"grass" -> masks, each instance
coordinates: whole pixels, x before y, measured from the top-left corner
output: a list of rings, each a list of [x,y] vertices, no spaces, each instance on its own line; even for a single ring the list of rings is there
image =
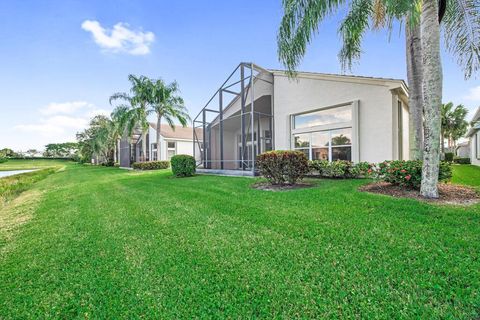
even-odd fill
[[[14,159],[0,164],[0,171],[4,171],[28,169],[37,169],[36,171],[5,177],[0,179],[0,209],[9,200],[18,195],[22,192],[29,189],[32,185],[65,166],[70,161],[56,160],[35,159],[23,160]]]
[[[318,187],[284,192],[269,192],[251,189],[252,179],[210,176],[176,179],[166,170],[151,172],[132,172],[119,169],[66,164],[66,170],[51,175],[37,183],[21,196],[38,199],[28,210],[14,201],[0,215],[5,217],[0,227],[10,226],[0,242],[0,318],[125,318],[366,318],[471,319],[480,316],[480,206],[464,207],[438,206],[407,199],[397,199],[355,191],[365,180],[313,180]],[[466,169],[479,174],[480,168],[455,168],[456,181],[470,183]],[[16,217],[23,217],[21,226],[12,229]]]
[[[470,185],[476,187],[480,187],[480,167],[472,165],[453,165],[453,173],[454,173],[452,181],[454,183]]]
[[[27,169],[37,169],[50,167],[57,166],[62,166],[66,164],[72,162],[67,160],[58,160],[36,159],[27,159],[23,160],[17,159],[11,159],[4,163],[0,163],[0,171],[18,170]]]

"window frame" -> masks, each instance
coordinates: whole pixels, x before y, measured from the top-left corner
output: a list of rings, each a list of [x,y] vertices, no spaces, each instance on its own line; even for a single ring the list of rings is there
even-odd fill
[[[356,100],[348,102],[314,109],[290,115],[290,149],[294,150],[307,149],[305,148],[295,148],[295,135],[308,133],[310,134],[309,147],[309,159],[313,159],[312,148],[312,142],[311,137],[313,132],[320,132],[324,131],[329,132],[329,152],[328,161],[332,161],[332,148],[337,147],[350,147],[350,156],[352,162],[359,162],[359,128],[358,124],[359,120],[359,100]],[[352,114],[352,120],[348,122],[344,122],[301,128],[295,128],[295,116],[317,112],[323,110],[333,109],[350,105]],[[339,130],[342,129],[351,129],[351,145],[345,145],[331,146],[331,131]]]

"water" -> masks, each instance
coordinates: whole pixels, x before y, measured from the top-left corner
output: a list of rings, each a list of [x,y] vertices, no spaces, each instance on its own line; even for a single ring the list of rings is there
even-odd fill
[[[0,178],[6,177],[19,174],[35,171],[36,170],[13,170],[11,171],[0,171]]]

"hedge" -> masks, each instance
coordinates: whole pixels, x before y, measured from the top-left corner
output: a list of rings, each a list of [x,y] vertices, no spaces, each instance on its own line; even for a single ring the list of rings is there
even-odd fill
[[[8,158],[2,157],[0,157],[0,163],[4,163],[8,161]]]
[[[154,170],[165,169],[169,168],[170,164],[169,161],[151,161],[147,162],[136,162],[132,164],[133,169],[140,170]]]
[[[454,158],[453,162],[459,164],[471,164],[471,162],[470,158],[463,158],[458,157]]]
[[[172,173],[177,177],[185,177],[192,176],[195,174],[196,170],[196,163],[195,158],[189,155],[176,155],[171,158]]]
[[[449,162],[453,162],[454,158],[454,153],[450,152],[445,152],[445,161]]]
[[[272,184],[277,185],[290,184],[292,185],[303,179],[306,174],[310,171],[308,159],[303,152],[297,151],[268,151],[270,152],[263,153],[257,156],[257,166],[260,173]]]

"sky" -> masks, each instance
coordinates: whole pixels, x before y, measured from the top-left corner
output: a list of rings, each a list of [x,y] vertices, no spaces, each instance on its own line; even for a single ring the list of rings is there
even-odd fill
[[[8,147],[18,151],[25,151],[30,148],[43,149],[45,144],[74,141],[75,133],[85,128],[90,118],[97,114],[109,114],[112,109],[107,99],[115,92],[127,92],[129,88],[127,76],[132,74],[178,82],[190,115],[195,116],[239,62],[253,62],[265,68],[283,69],[277,57],[276,37],[282,13],[281,0],[215,0],[153,1],[133,0],[72,1],[0,0],[0,148]],[[399,25],[391,33],[383,30],[368,33],[364,39],[362,56],[349,74],[406,79],[404,33]],[[342,12],[322,23],[299,69],[303,71],[334,73],[343,73],[337,57],[340,46],[337,30]],[[444,79],[444,100],[467,106],[470,111],[469,118],[480,104],[480,78],[478,74],[467,81],[451,55],[443,49],[442,56]]]

